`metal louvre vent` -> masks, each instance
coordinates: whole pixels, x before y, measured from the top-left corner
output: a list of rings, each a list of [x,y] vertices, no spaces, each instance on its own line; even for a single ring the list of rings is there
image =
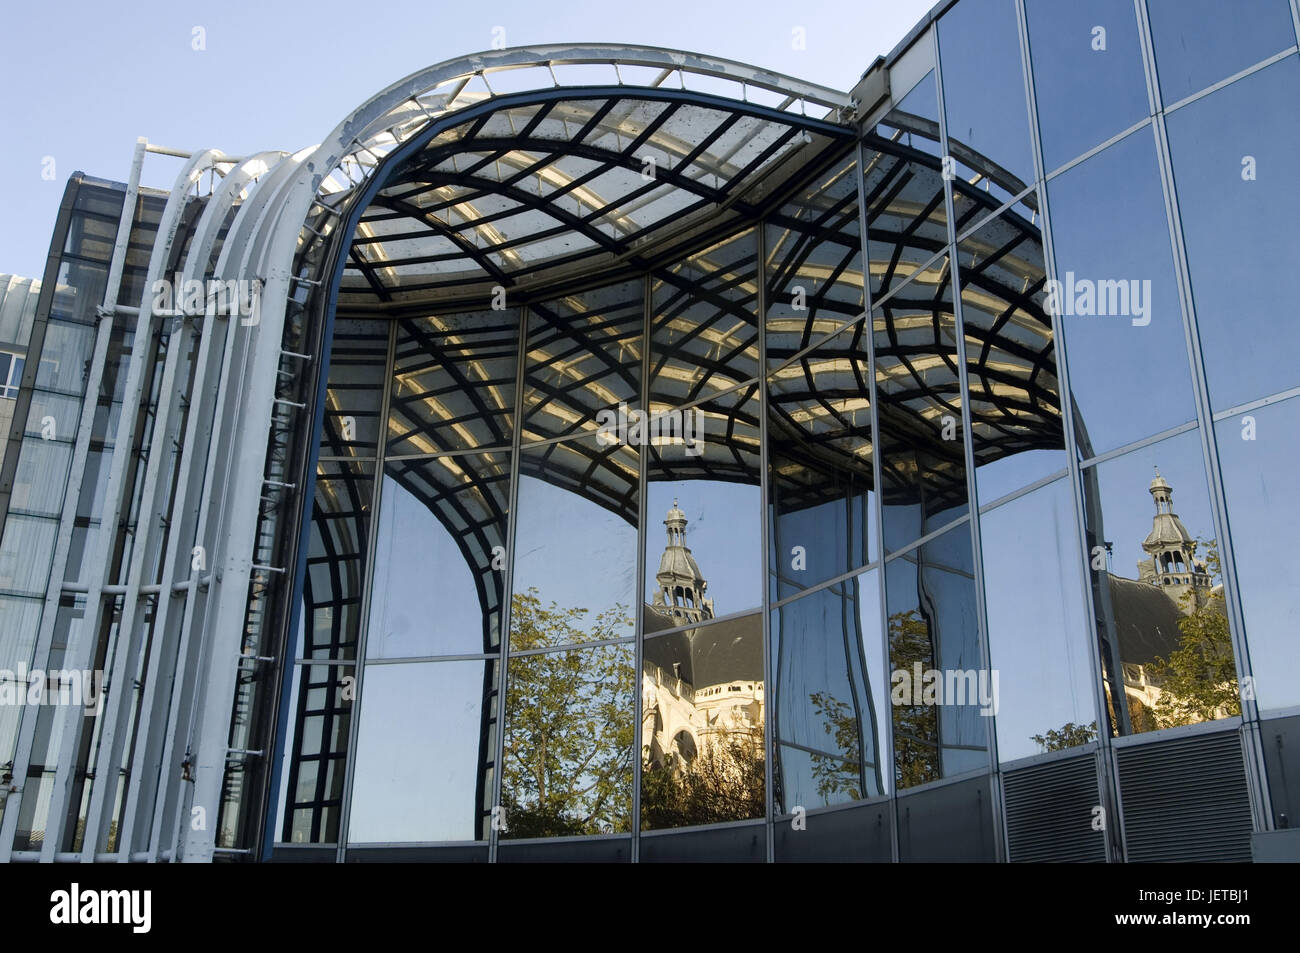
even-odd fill
[[[1238,733],[1231,731],[1119,749],[1116,754],[1128,861],[1132,862],[1191,861],[1250,862],[1252,821],[1247,783]]]
[[[1044,763],[1004,772],[1003,779],[1009,858],[1010,862],[1102,862],[1106,860],[1104,833],[1093,830],[1093,808],[1099,803],[1097,775],[1094,756],[1088,755]]]

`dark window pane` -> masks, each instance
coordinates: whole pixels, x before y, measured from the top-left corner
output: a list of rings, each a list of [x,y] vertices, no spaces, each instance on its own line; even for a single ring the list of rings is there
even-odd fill
[[[1207,490],[1199,433],[1190,431],[1083,470],[1086,542],[1110,717],[1120,734],[1147,731],[1239,714],[1236,677]],[[1114,698],[1120,691],[1128,703],[1117,706]]]
[[[1132,0],[1095,0],[1087,4],[1063,4],[1049,0],[1026,0],[1026,12],[1045,171],[1049,172],[1149,115],[1149,109],[1140,42]]]
[[[1212,403],[1217,411],[1298,385],[1295,356],[1300,350],[1300,318],[1294,289],[1296,265],[1300,260],[1300,191],[1295,186],[1296,155],[1300,153],[1300,60],[1293,56],[1173,113],[1168,119],[1168,133],[1202,347]]]
[[[625,444],[602,446],[594,439],[585,439],[533,447],[521,451],[513,585],[511,650],[531,649],[633,636],[636,586],[636,547],[638,456],[636,449]],[[519,612],[545,613],[549,625],[532,629],[520,624]]]
[[[518,309],[435,316],[401,322],[398,326],[389,421],[389,455],[508,446],[512,433],[520,333]]]
[[[321,462],[318,469],[303,594],[305,603],[304,642],[299,645],[300,659],[350,659],[355,657],[359,631],[374,473],[373,464],[356,462]]]
[[[885,564],[895,775],[899,789],[986,767],[990,718],[982,713],[993,696],[990,675],[981,666],[970,530],[966,523]]]
[[[620,404],[639,407],[645,319],[643,299],[644,281],[637,279],[613,286],[574,294],[530,307],[527,364],[524,398],[525,440],[535,440],[596,430],[598,413],[607,409],[618,410]]]
[[[487,838],[493,783],[491,764],[495,757],[495,702],[498,678],[497,662],[460,661],[366,666],[360,708],[354,785],[347,838],[353,843],[478,840]]]
[[[962,516],[967,510],[966,467],[961,425],[961,398],[958,372],[951,269],[946,259],[873,312],[874,340],[879,433],[877,437],[882,456],[883,534],[886,552],[896,550]]]
[[[1241,597],[1256,698],[1261,709],[1280,709],[1300,704],[1300,694],[1293,674],[1300,669],[1300,588],[1295,584],[1294,543],[1300,536],[1300,512],[1296,504],[1296,435],[1300,433],[1300,400],[1292,399],[1219,422],[1216,431],[1233,545],[1237,584]]]
[[[765,816],[765,782],[763,640],[761,615],[756,614],[712,623],[644,640],[641,826],[645,830],[725,822]]]
[[[1051,181],[1048,188],[1056,264],[1058,327],[1063,329],[1075,412],[1075,429],[1081,457],[1088,458],[1195,419],[1195,413],[1183,321],[1152,132],[1144,128]]]
[[[1046,274],[1039,229],[1012,210],[985,225],[959,243],[958,251],[977,492],[984,504],[1066,467],[1052,320],[1044,308]]]
[[[337,319],[334,324],[321,449],[323,455],[374,456],[377,446],[390,324],[387,320],[353,320]]]
[[[769,380],[769,517],[771,521],[771,575],[773,599],[780,599],[868,564],[878,548],[876,539],[871,421],[869,402],[870,364],[858,325],[772,374]]]
[[[292,684],[288,711],[289,727],[280,768],[280,798],[276,824],[277,840],[288,843],[338,843],[355,677],[354,666],[298,664],[288,674]]]
[[[526,838],[615,833],[631,830],[632,768],[635,687],[633,645],[625,644],[510,657],[506,712],[506,728],[501,797],[506,816],[504,838]],[[533,603],[515,604],[513,620],[524,629],[540,631],[552,626],[567,627],[570,622],[556,610]]]
[[[996,720],[999,760],[1008,761],[1050,750],[1060,750],[1098,737],[1083,573],[1069,480],[1062,479],[981,515],[981,543],[983,552],[986,607],[992,667],[998,674],[999,698]]]
[[[1239,0],[1231,4],[1216,0],[1148,0],[1148,11],[1163,102],[1169,106],[1296,43],[1294,26],[1287,0]]]
[[[885,677],[878,578],[874,570],[802,597],[771,612],[771,647],[775,742],[775,810],[783,813],[870,798],[887,792],[891,774],[882,763],[885,733],[888,729],[888,683]]]
[[[945,13],[938,25],[945,112],[951,155],[964,165],[989,174],[997,186],[1009,196],[1034,181],[1030,136],[1014,0],[963,0]],[[1005,172],[994,171],[989,164],[998,167]]]
[[[492,454],[472,454],[430,459],[389,461],[386,465],[377,535],[370,625],[367,638],[367,656],[386,658],[494,652],[499,640],[509,492],[509,453]]]

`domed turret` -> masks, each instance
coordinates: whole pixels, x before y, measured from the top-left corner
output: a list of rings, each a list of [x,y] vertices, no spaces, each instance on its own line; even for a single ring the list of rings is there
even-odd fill
[[[667,533],[667,545],[662,555],[656,579],[658,586],[653,601],[654,609],[673,619],[676,624],[694,623],[713,617],[713,601],[705,595],[708,585],[686,543],[687,518],[675,499],[664,521]]]
[[[1209,591],[1211,581],[1205,561],[1194,556],[1196,542],[1172,508],[1172,486],[1162,477],[1157,467],[1149,488],[1156,508],[1152,529],[1142,544],[1144,550],[1151,558],[1139,563],[1139,573],[1141,580],[1167,589],[1169,595],[1177,600],[1188,591],[1199,593]]]

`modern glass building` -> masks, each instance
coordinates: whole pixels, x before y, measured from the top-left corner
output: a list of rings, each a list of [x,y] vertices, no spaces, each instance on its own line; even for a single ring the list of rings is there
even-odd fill
[[[620,45],[499,49],[436,65],[386,88],[300,153],[191,154],[170,192],[141,188],[142,140],[127,184],[73,175],[51,244],[0,481],[0,668],[60,673],[40,704],[27,693],[0,707],[0,762],[6,766],[0,861],[61,861],[1245,860],[1300,855],[1289,821],[1300,808],[1300,589],[1294,582],[1300,394],[1299,233],[1300,11],[1288,0],[1227,4],[1178,0],[962,0],[942,3],[848,92],[701,55]]]

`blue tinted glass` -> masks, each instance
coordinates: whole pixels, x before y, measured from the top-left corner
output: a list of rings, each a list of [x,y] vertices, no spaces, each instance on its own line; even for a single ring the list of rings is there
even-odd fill
[[[1198,322],[1212,405],[1220,410],[1300,384],[1294,356],[1300,349],[1300,324],[1294,286],[1300,255],[1300,191],[1296,187],[1296,156],[1300,154],[1300,60],[1293,56],[1170,114],[1168,132]]]
[[[367,666],[357,742],[356,771],[348,834],[350,843],[411,841],[418,842],[483,839],[486,835],[485,787],[491,784],[488,759],[493,751],[493,706],[496,689],[495,662],[459,661]]]
[[[961,155],[958,147],[964,146],[977,156],[1007,171],[1026,185],[1034,181],[1031,146],[1014,0],[963,0],[942,17],[938,25],[945,111],[950,150],[964,165],[983,165]]]
[[[1048,190],[1061,314],[1057,324],[1064,336],[1080,454],[1087,458],[1190,421],[1195,417],[1183,322],[1152,132],[1145,128],[1048,182]],[[1119,293],[1128,290],[1127,308]]]
[[[980,516],[988,627],[993,670],[998,672],[999,704],[996,721],[999,760],[1006,761],[1081,744],[1096,738],[1098,732],[1082,574],[1069,481],[1061,479]]]
[[[1131,0],[1097,0],[1085,5],[1062,4],[1057,0],[1027,0],[1026,10],[1044,165],[1048,172],[1146,117],[1149,107],[1134,8]]]
[[[888,683],[884,676],[878,577],[874,570],[804,596],[771,612],[771,653],[775,738],[777,811],[784,812],[845,802],[886,793],[890,773],[881,766],[882,733],[888,730]]]
[[[1148,11],[1163,103],[1170,105],[1295,44],[1294,25],[1287,0],[1237,0],[1228,4],[1220,0],[1148,0]]]
[[[1300,589],[1295,585],[1294,558],[1295,541],[1300,535],[1300,510],[1296,505],[1296,436],[1300,431],[1300,400],[1292,399],[1219,422],[1216,428],[1231,533],[1237,582],[1245,618],[1246,636],[1258,703],[1264,710],[1300,705],[1300,689],[1293,674],[1300,670]]]

